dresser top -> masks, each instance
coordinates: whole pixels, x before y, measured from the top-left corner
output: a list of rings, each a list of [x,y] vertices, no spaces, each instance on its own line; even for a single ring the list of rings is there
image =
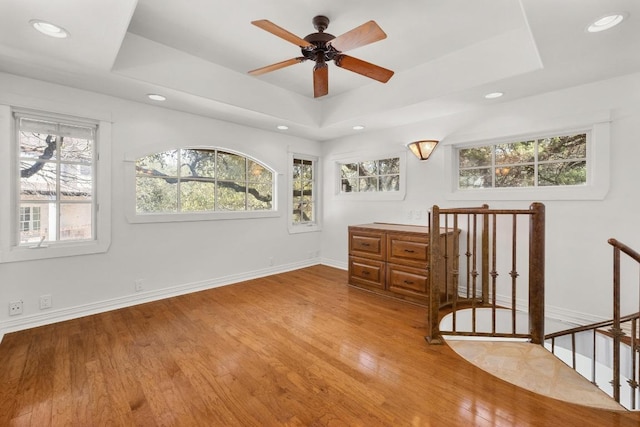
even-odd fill
[[[397,232],[412,233],[429,234],[429,226],[425,226],[402,224],[385,223],[379,222],[374,222],[374,223],[355,225],[348,226],[351,229],[373,230]],[[441,227],[440,230],[440,234],[449,234],[453,233],[454,229]]]
[[[380,223],[374,223],[365,224],[349,226],[352,228],[370,229],[386,231],[406,232],[419,233],[428,233],[429,229],[429,226],[408,225],[402,224]]]

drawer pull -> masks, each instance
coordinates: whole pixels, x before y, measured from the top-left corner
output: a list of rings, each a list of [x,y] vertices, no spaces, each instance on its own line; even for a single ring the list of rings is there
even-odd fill
[[[414,284],[414,283],[413,281],[405,280],[404,281],[405,284],[410,285]]]
[[[365,270],[361,272],[363,273],[361,274],[365,275],[369,275],[370,273],[370,272]]]
[[[369,247],[370,245],[370,243],[361,243],[360,245],[364,247]]]
[[[404,252],[409,253],[415,253],[415,251],[411,249],[404,249]]]

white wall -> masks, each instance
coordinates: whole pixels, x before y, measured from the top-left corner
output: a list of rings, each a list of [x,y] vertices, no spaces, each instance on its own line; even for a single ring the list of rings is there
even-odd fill
[[[202,117],[0,73],[0,103],[8,103],[57,112],[80,111],[110,116],[112,123],[112,232],[111,245],[107,253],[92,255],[0,264],[0,338],[1,333],[175,294],[225,284],[240,280],[318,263],[317,253],[320,249],[320,233],[288,234],[287,227],[288,150],[313,155],[320,155],[319,143],[278,133],[263,131]],[[130,224],[125,217],[126,192],[124,174],[126,153],[158,147],[158,151],[177,145],[209,145],[228,148],[251,156],[274,168],[280,175],[278,200],[280,216],[272,218],[141,224]],[[8,301],[24,300],[24,314],[8,317]],[[52,294],[53,308],[39,310],[39,295]],[[135,279],[144,279],[144,291],[136,294],[134,287]],[[1,135],[0,144],[10,144],[7,135]],[[0,188],[4,193],[10,189],[5,182]]]
[[[443,146],[450,140],[523,133],[571,122],[578,116],[606,110],[611,116],[611,188],[602,201],[543,201],[547,207],[547,309],[557,317],[582,322],[610,316],[611,251],[605,240],[612,236],[639,250],[640,246],[640,192],[637,174],[640,144],[640,74],[505,103],[382,132],[369,132],[321,143],[264,131],[0,73],[0,102],[19,99],[27,106],[53,111],[84,110],[109,115],[113,120],[112,159],[112,244],[105,254],[0,264],[0,335],[10,331],[145,301],[317,263],[310,255],[321,249],[322,263],[347,268],[347,226],[375,221],[426,224],[426,211],[434,204],[449,207],[480,204],[447,200],[445,156]],[[280,185],[279,203],[282,214],[275,218],[146,224],[130,224],[125,217],[124,159],[127,153],[158,144],[164,147],[171,142],[202,145],[204,139],[213,145],[227,147],[258,158],[286,176],[289,151],[323,156],[323,228],[321,233],[288,234],[285,185]],[[437,138],[443,141],[430,160],[423,163],[407,155],[407,196],[401,201],[351,201],[335,198],[335,159],[364,153],[368,158],[400,151],[405,143],[420,138]],[[6,308],[15,298],[24,300],[24,315],[9,317]],[[527,208],[530,201],[487,201],[492,207]],[[38,310],[39,295],[52,294],[53,309]],[[144,278],[144,293],[134,293],[134,280]],[[626,287],[638,286],[637,270],[634,283]],[[4,135],[0,144],[9,144]],[[0,191],[9,191],[5,184]]]
[[[375,221],[426,224],[426,212],[434,204],[444,207],[477,206],[484,202],[495,208],[526,208],[535,200],[546,204],[547,231],[546,274],[546,298],[547,314],[560,319],[582,323],[611,317],[612,251],[607,243],[607,238],[614,237],[640,251],[640,179],[638,174],[640,154],[640,73],[511,102],[487,103],[487,107],[459,114],[380,132],[368,132],[323,143],[325,183],[324,198],[324,231],[322,237],[322,253],[325,263],[345,268],[347,264],[347,229],[349,225]],[[610,189],[602,200],[578,201],[533,199],[526,201],[459,201],[449,200],[445,177],[450,172],[445,160],[445,146],[452,141],[473,141],[573,126],[580,118],[601,117],[603,112],[611,117],[611,158]],[[427,162],[422,163],[412,156],[407,159],[407,194],[403,201],[348,201],[335,197],[335,160],[366,148],[367,157],[374,158],[415,139],[441,139],[442,143]],[[627,314],[638,309],[638,272],[631,270],[625,286],[626,299],[623,303]],[[415,210],[421,210],[420,219],[416,219]]]

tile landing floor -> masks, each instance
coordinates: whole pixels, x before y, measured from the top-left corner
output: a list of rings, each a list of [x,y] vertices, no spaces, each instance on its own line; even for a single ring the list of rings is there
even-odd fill
[[[494,341],[454,340],[449,339],[445,342],[458,354],[475,365],[499,378],[518,386],[543,395],[557,399],[578,404],[610,410],[626,410],[621,405],[617,403],[604,392],[591,383],[541,346],[523,342]]]

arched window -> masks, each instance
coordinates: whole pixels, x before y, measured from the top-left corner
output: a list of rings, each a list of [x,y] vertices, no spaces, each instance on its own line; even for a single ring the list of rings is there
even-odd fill
[[[206,149],[178,148],[138,158],[135,163],[136,215],[207,212],[274,211],[274,171],[255,160],[225,149]]]

